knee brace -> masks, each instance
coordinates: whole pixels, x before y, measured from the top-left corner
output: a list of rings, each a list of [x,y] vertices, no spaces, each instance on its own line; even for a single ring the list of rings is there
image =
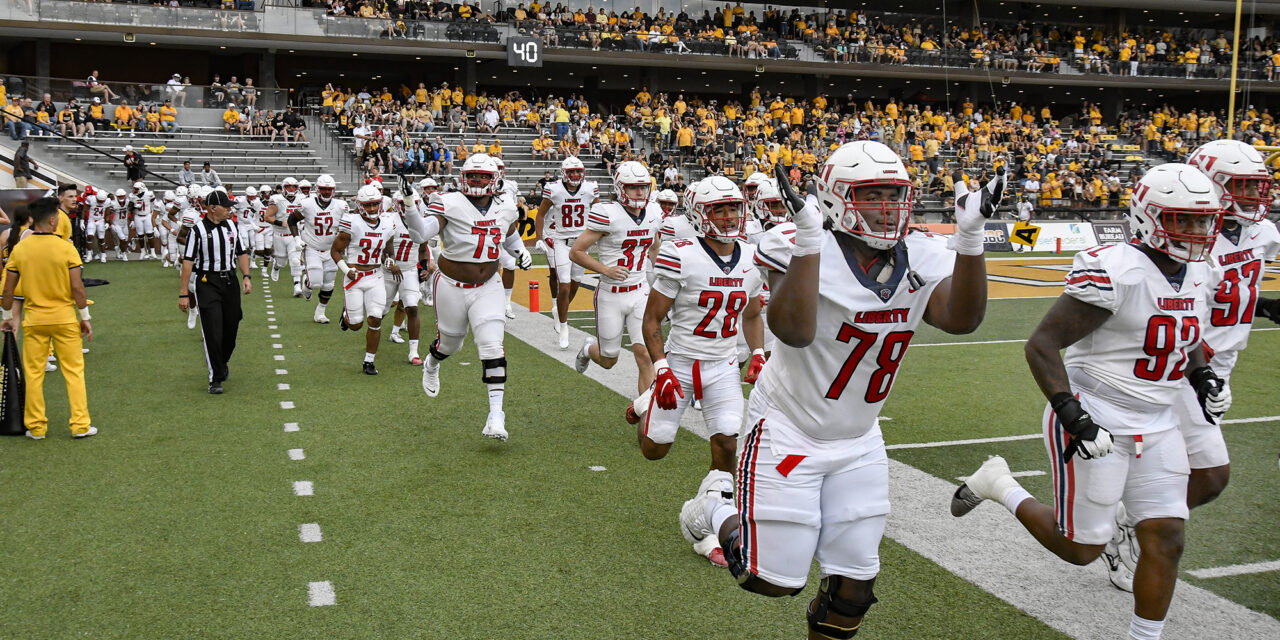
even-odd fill
[[[730,572],[741,588],[749,592],[771,597],[794,596],[802,591],[803,587],[790,590],[785,590],[762,579],[750,571],[744,559],[740,542],[740,531],[736,530],[731,533],[726,545],[722,545],[722,550]]]
[[[482,359],[482,382],[486,384],[504,384],[507,378],[506,373],[506,369],[507,363],[505,357],[500,357],[493,359]]]
[[[464,336],[454,336],[440,333],[437,337],[431,344],[429,348],[429,353],[437,360],[442,361],[461,348]]]
[[[849,627],[841,627],[828,621],[829,614],[833,612],[841,616],[852,618],[862,618],[877,600],[872,593],[867,601],[853,601],[843,598],[839,593],[841,584],[847,579],[842,576],[834,575],[822,579],[819,591],[806,609],[808,622],[810,631],[824,638],[830,638],[834,640],[847,640],[856,636],[861,624],[861,620]]]
[[[328,289],[322,289],[318,295],[320,303],[327,304],[330,300],[333,294],[333,287]]]

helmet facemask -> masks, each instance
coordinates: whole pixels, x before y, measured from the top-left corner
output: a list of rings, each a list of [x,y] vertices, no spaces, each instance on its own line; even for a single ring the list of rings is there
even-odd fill
[[[585,169],[581,168],[571,168],[563,171],[563,179],[567,187],[571,189],[577,189],[582,183],[585,178]]]
[[[1228,177],[1222,186],[1221,201],[1229,217],[1241,224],[1248,226],[1266,219],[1269,212],[1270,196],[1273,181],[1269,178],[1239,176],[1241,177]]]
[[[461,188],[465,196],[478,197],[488,196],[493,194],[496,181],[496,173],[482,170],[467,170],[461,173],[462,182]]]
[[[699,203],[697,216],[699,224],[699,229],[705,237],[723,243],[731,243],[743,237],[746,217],[746,208],[744,200],[736,198],[725,198],[703,203]]]
[[[1227,212],[1221,209],[1204,209],[1161,207],[1150,203],[1145,210],[1146,215],[1159,222],[1149,236],[1140,238],[1143,243],[1167,255],[1176,261],[1182,263],[1203,262],[1212,248],[1221,227],[1223,217]]]
[[[895,179],[852,181],[837,181],[831,186],[828,197],[836,199],[843,208],[843,212],[836,220],[835,229],[859,238],[873,249],[886,250],[893,248],[905,236],[910,219],[913,203],[913,187],[908,181]]]

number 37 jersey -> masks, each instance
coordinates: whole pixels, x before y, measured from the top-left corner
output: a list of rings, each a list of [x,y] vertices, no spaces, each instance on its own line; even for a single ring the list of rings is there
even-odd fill
[[[630,270],[626,280],[616,281],[601,274],[600,279],[603,284],[618,286],[632,286],[646,279],[646,265],[650,249],[656,238],[657,230],[662,221],[661,207],[651,201],[637,220],[620,204],[611,202],[595,204],[589,212],[586,229],[606,234],[597,242],[600,262],[608,266],[621,266]]]
[[[899,367],[936,287],[952,275],[955,253],[945,248],[945,239],[913,232],[895,247],[893,269],[883,284],[867,275],[851,258],[847,259],[833,232],[827,232],[820,256],[816,333],[812,344],[798,349],[777,341],[754,392],[765,393],[769,403],[785,413],[796,428],[812,439],[826,441],[859,438],[873,429],[894,382]],[[789,264],[792,245],[788,236],[771,232],[761,239],[759,264],[784,274]],[[908,278],[908,263],[920,279]]]
[[[727,360],[735,357],[741,314],[751,299],[761,293],[763,281],[753,264],[754,246],[738,240],[731,256],[722,258],[712,250],[704,238],[689,240],[677,240],[663,244],[655,261],[653,290],[674,300],[670,312],[671,328],[666,344],[666,352],[700,360]]]

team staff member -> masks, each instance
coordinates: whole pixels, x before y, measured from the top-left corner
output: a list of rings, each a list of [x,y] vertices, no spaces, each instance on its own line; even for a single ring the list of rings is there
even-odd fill
[[[24,422],[27,436],[36,439],[44,439],[48,426],[43,393],[46,357],[52,346],[61,362],[70,408],[70,427],[73,437],[81,438],[96,435],[97,429],[90,424],[85,381],[81,337],[91,340],[92,334],[86,296],[81,276],[81,259],[75,248],[54,234],[58,221],[58,200],[45,196],[27,206],[32,219],[33,233],[13,248],[7,263],[4,290],[0,305],[3,309],[2,331],[15,331],[18,322],[13,315],[14,292],[21,280],[25,296],[22,319],[23,335],[23,366],[27,387]]]
[[[196,224],[186,238],[180,283],[179,308],[186,314],[193,303],[199,308],[206,357],[209,368],[209,394],[221,394],[229,373],[227,364],[235,347],[239,323],[242,317],[240,297],[252,292],[249,261],[245,247],[241,244],[235,223],[230,220],[232,201],[226,192],[214,190],[205,197],[206,216]],[[196,276],[194,297],[189,288],[193,272]],[[237,291],[235,265],[239,266],[240,287]]]
[[[60,185],[57,189],[57,218],[56,227],[53,232],[57,237],[70,241],[72,237],[73,228],[69,212],[78,210],[77,198],[79,197],[79,191],[77,185],[70,183]]]

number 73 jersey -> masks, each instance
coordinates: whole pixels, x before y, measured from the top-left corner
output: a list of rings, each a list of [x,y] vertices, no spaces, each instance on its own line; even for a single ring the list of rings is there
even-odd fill
[[[797,429],[813,439],[826,441],[859,438],[874,428],[915,331],[922,320],[934,289],[952,275],[955,253],[947,249],[943,238],[912,232],[892,250],[894,259],[884,283],[867,275],[852,256],[847,257],[833,232],[828,232],[820,253],[816,331],[813,343],[798,349],[777,340],[754,390],[787,415]],[[761,237],[757,264],[785,274],[790,262],[791,235],[776,227]],[[910,268],[920,279],[907,277]]]
[[[633,217],[619,202],[598,203],[590,209],[585,229],[605,234],[597,243],[600,262],[608,266],[622,266],[629,270],[626,280],[616,281],[601,274],[600,281],[606,285],[627,286],[638,284],[646,279],[645,269],[650,249],[656,239],[657,230],[662,222],[663,217],[661,208],[651,201],[643,210],[639,218]]]
[[[697,238],[671,241],[663,244],[655,261],[653,290],[674,300],[670,311],[671,328],[666,344],[666,352],[700,360],[729,360],[735,358],[741,313],[752,297],[760,295],[763,281],[753,262],[755,247],[745,242],[735,240],[733,253],[727,257],[721,257],[713,251],[707,240]]]
[[[499,260],[499,250],[508,230],[518,217],[518,211],[513,204],[501,198],[492,198],[488,207],[483,211],[478,210],[467,196],[459,192],[440,193],[438,198],[433,198],[427,209],[427,215],[439,215],[446,221],[440,233],[442,240],[442,255],[451,261],[473,263],[485,263]]]

